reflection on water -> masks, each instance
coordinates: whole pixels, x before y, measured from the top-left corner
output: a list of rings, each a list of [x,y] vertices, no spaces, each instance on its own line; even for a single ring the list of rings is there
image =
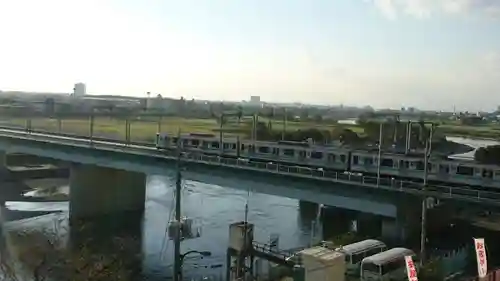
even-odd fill
[[[69,202],[19,202],[9,201],[5,203],[5,207],[9,210],[22,211],[46,211],[50,212],[63,211],[69,211]]]

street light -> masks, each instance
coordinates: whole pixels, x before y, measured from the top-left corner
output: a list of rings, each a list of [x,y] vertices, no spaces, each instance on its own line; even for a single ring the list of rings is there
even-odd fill
[[[183,280],[182,270],[184,258],[189,255],[192,254],[197,254],[203,257],[207,257],[211,256],[212,253],[208,251],[201,251],[191,250],[179,256],[179,272],[177,272],[178,276],[179,276],[179,280]]]

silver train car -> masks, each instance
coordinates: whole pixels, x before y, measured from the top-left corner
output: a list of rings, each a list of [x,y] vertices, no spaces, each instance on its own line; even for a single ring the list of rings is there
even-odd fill
[[[177,149],[179,142],[184,150],[197,153],[222,155],[228,157],[234,157],[280,162],[318,167],[364,174],[378,174],[378,151],[353,150],[337,147],[318,145],[308,142],[274,142],[243,140],[236,138],[226,138],[220,139],[210,134],[196,134],[182,135],[181,137],[164,134],[157,134],[156,145],[158,149]],[[439,181],[462,185],[470,185],[494,188],[500,188],[500,166],[479,164],[469,161],[456,161],[437,159],[429,159],[427,178],[430,181]],[[424,159],[421,157],[387,153],[382,153],[380,163],[380,171],[382,175],[422,180],[424,176]]]
[[[157,134],[156,148],[171,150],[176,149],[179,142],[183,149],[190,152],[221,155],[228,157],[236,157],[254,159],[273,162],[282,162],[327,168],[345,171],[349,170],[349,158],[350,150],[316,145],[306,142],[268,142],[262,141],[240,140],[237,138],[224,138],[222,142],[213,135],[205,135],[193,134],[180,136],[180,142],[177,136],[171,136],[164,134]]]
[[[430,159],[427,168],[427,179],[430,181],[441,181],[456,184],[480,186],[494,188],[500,188],[500,166],[479,164],[471,161],[457,161],[438,159]],[[381,155],[380,168],[380,173],[384,175],[390,175],[396,177],[423,179],[424,175],[425,159],[420,157],[385,153]],[[371,151],[351,151],[351,171],[363,173],[377,174],[378,170],[378,152]]]

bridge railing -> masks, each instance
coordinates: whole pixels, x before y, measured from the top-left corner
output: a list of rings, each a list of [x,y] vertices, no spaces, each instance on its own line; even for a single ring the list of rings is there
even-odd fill
[[[185,157],[191,160],[203,162],[218,165],[237,166],[252,169],[261,170],[273,173],[294,175],[303,177],[307,177],[344,183],[355,184],[359,184],[367,186],[403,191],[413,190],[419,192],[436,193],[444,197],[462,197],[473,198],[479,200],[492,200],[500,202],[500,193],[474,189],[466,187],[457,187],[429,184],[425,187],[425,191],[422,183],[396,179],[380,178],[333,171],[328,171],[306,167],[287,165],[275,163],[254,162],[246,160],[204,155],[186,154]]]
[[[366,176],[344,172],[339,172],[326,170],[319,168],[312,168],[295,165],[289,165],[271,162],[257,162],[246,159],[239,159],[190,153],[183,153],[183,158],[189,161],[196,162],[233,167],[237,167],[251,170],[264,171],[271,173],[295,176],[306,178],[310,178],[341,183],[361,185],[369,187],[421,194],[427,194],[443,198],[460,198],[473,199],[476,201],[487,201],[500,203],[500,192],[494,192],[481,190],[468,187],[458,187],[430,184],[425,187],[425,191],[422,183],[404,180]],[[100,138],[98,139],[92,138],[93,142],[102,142],[103,148],[107,148],[103,143],[112,141],[121,146],[128,145],[135,145],[139,148],[130,151],[136,153],[141,153],[140,147],[151,147],[151,144],[145,145],[141,143],[136,143],[116,142],[116,140],[112,140]],[[91,138],[72,135],[67,135],[66,137],[78,138],[86,145]],[[176,157],[176,151],[162,151],[162,155],[169,157]],[[57,135],[53,138],[59,138],[58,142],[64,142],[65,135]],[[74,139],[71,144],[74,145]]]

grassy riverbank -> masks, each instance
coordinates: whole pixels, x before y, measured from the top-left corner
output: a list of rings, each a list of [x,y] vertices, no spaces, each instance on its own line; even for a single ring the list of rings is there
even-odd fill
[[[220,125],[216,119],[201,119],[174,117],[163,117],[161,124],[161,131],[166,133],[175,134],[180,130],[184,133],[203,133],[218,134],[220,130]],[[90,135],[90,119],[65,119],[60,122],[56,119],[44,118],[38,118],[31,121],[32,128],[36,130],[41,130],[86,136]],[[469,126],[452,123],[440,124],[437,132],[442,135],[483,139],[500,139],[500,126],[487,125]],[[94,118],[94,125],[93,132],[94,136],[125,140],[126,130],[126,120],[107,117]],[[338,129],[347,129],[351,130],[359,135],[364,135],[364,130],[361,126],[355,125],[338,124],[334,122],[314,122],[288,121],[286,125],[286,130],[290,132],[314,128],[317,129],[331,131]],[[137,119],[132,121],[130,126],[131,134],[131,140],[141,142],[153,142],[158,129],[158,121],[153,119]],[[226,136],[248,136],[251,129],[251,120],[248,118],[243,118],[239,124],[234,118],[225,123],[223,127],[223,131]],[[281,131],[284,123],[280,120],[271,120],[261,117],[259,121],[266,124],[271,124],[273,130]],[[11,125],[25,128],[26,124],[26,119],[15,118],[1,121],[0,124]]]
[[[193,133],[218,134],[220,130],[220,124],[214,119],[191,119],[176,117],[163,117],[161,124],[161,131],[165,133],[177,134],[179,130],[184,133]],[[60,122],[60,128],[58,119],[42,118],[31,120],[31,125],[34,130],[41,130],[86,136],[90,135],[90,119],[65,119]],[[96,136],[117,139],[125,139],[126,133],[126,120],[104,117],[94,119],[93,135]],[[158,120],[137,120],[131,121],[130,129],[131,141],[142,141],[153,142],[158,129]],[[322,130],[333,130],[339,127],[351,129],[358,133],[363,133],[363,129],[355,126],[338,125],[334,123],[321,123],[289,121],[286,125],[286,130],[290,132],[301,130],[314,128]],[[222,129],[226,136],[231,135],[249,135],[251,128],[251,120],[245,118],[239,123],[234,119],[225,123]],[[26,125],[26,119],[9,119],[2,122],[3,124],[16,126],[24,128]],[[273,129],[280,130],[283,128],[283,121],[272,120],[271,122]],[[259,118],[260,122],[268,123],[270,121],[264,118]]]

